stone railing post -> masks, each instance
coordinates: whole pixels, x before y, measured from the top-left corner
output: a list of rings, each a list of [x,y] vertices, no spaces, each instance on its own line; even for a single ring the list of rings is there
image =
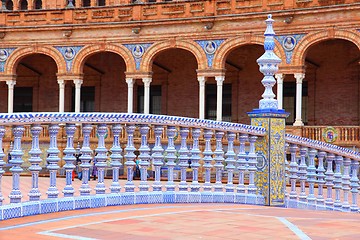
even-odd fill
[[[130,124],[126,126],[127,136],[127,145],[125,149],[126,153],[124,157],[125,157],[126,160],[125,165],[127,169],[127,182],[125,185],[125,192],[134,192],[135,186],[133,182],[133,176],[134,172],[133,169],[136,164],[134,160],[136,156],[133,152],[137,149],[134,146],[134,142],[133,135],[136,128],[136,126],[134,125],[130,125]]]
[[[122,165],[120,161],[122,160],[122,150],[120,146],[120,134],[122,130],[122,126],[119,124],[115,124],[112,126],[113,138],[113,145],[111,149],[112,154],[111,155],[111,166],[113,170],[113,174],[112,183],[110,187],[111,193],[119,193],[121,189],[121,187],[119,183],[119,172],[120,168]]]
[[[76,159],[74,155],[76,151],[75,152],[73,141],[74,143],[74,136],[76,129],[76,128],[75,124],[66,124],[67,143],[66,147],[63,151],[65,155],[63,159],[67,163],[63,166],[66,172],[66,185],[63,190],[64,196],[67,197],[72,197],[74,193],[74,189],[72,185],[72,180],[75,176],[71,176],[75,173],[73,171],[75,167],[74,163]]]
[[[226,154],[225,153],[226,161],[225,159],[226,164],[227,176],[227,183],[225,187],[225,191],[224,202],[234,202],[234,197],[233,192],[234,194],[235,187],[233,183],[233,179],[235,167],[236,159],[235,160],[236,155],[234,151],[234,142],[236,134],[232,132],[228,132],[227,135],[228,144],[228,148]]]
[[[105,146],[105,136],[107,133],[107,125],[105,124],[98,124],[97,129],[98,141],[98,145],[96,149],[95,150],[96,154],[94,158],[95,162],[97,162],[93,164],[97,167],[98,182],[95,188],[96,194],[105,194],[106,188],[104,181],[105,167],[106,169],[107,163],[106,164],[107,156],[107,150]]]
[[[49,148],[47,151],[48,155],[47,160],[48,165],[47,168],[49,169],[50,177],[50,185],[47,192],[48,198],[57,198],[59,193],[58,189],[56,185],[56,179],[57,171],[59,168],[58,163],[60,159],[58,155],[60,152],[57,146],[57,135],[59,131],[60,127],[56,124],[51,124],[49,127],[50,143]]]
[[[2,203],[4,199],[2,193],[2,176],[4,173],[3,167],[4,167],[6,163],[3,160],[3,159],[5,155],[2,149],[3,149],[2,146],[3,138],[5,134],[5,128],[4,126],[0,126],[0,206],[2,206]]]
[[[80,151],[81,156],[79,157],[81,161],[82,175],[82,184],[79,190],[81,196],[85,196],[90,195],[91,189],[88,182],[90,178],[90,170],[91,164],[90,164],[93,158],[92,153],[93,155],[93,153],[90,147],[90,136],[92,129],[92,125],[90,124],[85,123],[82,127],[83,139],[83,143],[81,148]]]
[[[269,14],[266,23],[267,27],[264,34],[265,38],[264,47],[265,52],[261,57],[256,60],[264,77],[261,82],[264,86],[265,90],[259,103],[259,108],[254,110],[248,114],[251,119],[251,124],[255,126],[263,126],[266,130],[266,135],[256,142],[256,152],[265,164],[258,164],[256,179],[257,191],[265,197],[265,204],[272,206],[285,206],[285,154],[285,118],[289,115],[283,110],[278,108],[278,101],[274,99],[275,95],[272,89],[276,82],[274,75],[278,70],[281,59],[274,54],[275,43],[274,39],[275,33],[272,26],[273,20]]]
[[[193,128],[192,131],[193,145],[190,153],[191,153],[191,166],[193,173],[193,179],[191,185],[190,184],[191,193],[189,197],[189,202],[200,202],[201,198],[199,190],[200,190],[200,185],[198,181],[198,173],[200,165],[199,162],[201,158],[200,155],[201,152],[199,148],[199,139],[201,130],[198,128]]]
[[[41,194],[38,187],[39,173],[42,168],[38,165],[43,161],[40,157],[41,153],[42,153],[39,147],[39,136],[42,130],[42,126],[38,124],[34,124],[31,128],[32,140],[32,147],[29,153],[31,157],[30,156],[29,163],[30,161],[31,165],[29,168],[32,174],[32,188],[28,194],[30,202],[31,201],[38,201],[40,198]]]

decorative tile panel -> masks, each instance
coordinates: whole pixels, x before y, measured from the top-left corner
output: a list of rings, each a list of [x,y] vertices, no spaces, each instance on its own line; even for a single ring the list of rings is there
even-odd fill
[[[140,43],[138,44],[124,44],[124,46],[130,50],[132,54],[135,61],[136,66],[136,70],[139,70],[140,68],[140,66],[143,55],[146,51],[152,44],[153,43]]]
[[[0,72],[4,72],[5,69],[4,68],[7,60],[11,54],[16,48],[0,48]]]
[[[196,42],[201,46],[205,53],[207,58],[208,66],[208,67],[212,67],[214,56],[218,48],[225,40],[221,39],[217,39],[219,40],[197,40]]]
[[[286,58],[286,63],[289,64],[291,63],[292,59],[293,51],[296,46],[306,34],[296,34],[292,35],[285,35],[275,36],[275,38],[281,45],[285,52]]]
[[[71,71],[71,67],[72,67],[73,60],[78,52],[84,47],[82,46],[55,46],[55,47],[62,55],[66,62],[66,69],[69,73]]]

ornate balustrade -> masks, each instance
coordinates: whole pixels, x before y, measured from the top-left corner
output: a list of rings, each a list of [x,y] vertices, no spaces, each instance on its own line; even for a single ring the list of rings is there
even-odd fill
[[[113,205],[142,203],[201,202],[223,202],[257,204],[264,204],[264,197],[257,193],[255,181],[256,165],[255,141],[266,134],[264,128],[240,124],[178,117],[135,114],[77,113],[33,113],[29,114],[0,114],[0,145],[6,131],[5,126],[11,126],[14,142],[10,160],[12,179],[12,189],[9,194],[10,204],[2,204],[6,202],[0,191],[0,220],[23,216],[75,209],[99,207]],[[77,139],[81,141],[80,156],[81,163],[82,183],[78,190],[74,188],[72,182],[76,149],[75,133],[79,128],[82,136]],[[30,154],[28,169],[31,174],[31,191],[22,193],[22,174],[26,165],[24,161],[24,154]],[[49,183],[45,194],[40,191],[39,174],[42,168],[41,163],[45,161],[49,174]],[[136,186],[133,180],[135,151],[139,151],[140,183]],[[92,162],[97,169],[98,180],[94,189],[90,188],[89,181],[90,169]],[[40,149],[40,138],[44,131],[50,134],[50,142],[45,152]],[[27,153],[23,148],[23,136],[30,137],[25,131],[27,125],[30,125],[31,148]],[[109,164],[112,170],[112,182],[110,186],[105,186],[104,173]],[[119,171],[122,167],[126,169],[126,185],[119,184]],[[90,135],[95,133],[98,141],[94,153],[90,146]],[[164,185],[160,180],[160,171],[164,165],[167,169],[167,180]],[[2,160],[5,155],[0,147],[0,180],[4,173],[3,168],[6,163]],[[64,161],[65,178],[58,178],[59,161]],[[147,170],[151,164],[154,169],[154,181],[148,181]],[[134,146],[134,133],[137,128],[140,133],[140,146]],[[174,181],[174,168],[180,168],[180,183]],[[153,128],[155,143],[149,144],[149,126]],[[119,140],[125,130],[127,140],[124,150]],[[186,176],[189,163],[192,171],[191,183],[187,182]],[[240,145],[239,155],[234,150],[234,142],[237,137]],[[199,170],[204,167],[204,183],[199,181]],[[234,184],[234,171],[239,171],[238,186]],[[203,149],[198,145],[201,132],[205,143]],[[162,144],[161,139],[166,128],[167,145]],[[105,138],[112,138],[112,144],[110,148],[105,145]],[[225,168],[227,175],[227,180],[224,186],[222,174]],[[63,181],[65,186],[60,190],[56,181]],[[227,138],[227,148],[223,148],[222,139]],[[62,126],[66,130],[64,135],[58,134]],[[111,151],[110,162],[106,163],[108,151]],[[180,147],[175,145],[174,138],[179,138]],[[62,150],[58,144],[65,141],[65,146]],[[191,134],[191,145],[187,140]],[[96,124],[96,134],[92,129]],[[248,181],[244,181],[246,173]],[[213,180],[212,172],[216,173]]]
[[[287,194],[288,200],[288,207],[318,209],[324,210],[326,209],[344,211],[359,212],[359,208],[357,200],[359,187],[359,177],[358,179],[360,154],[349,149],[326,143],[297,136],[286,134],[286,142],[288,145],[289,158],[287,162],[287,175],[291,189]],[[301,189],[296,189],[298,184]]]

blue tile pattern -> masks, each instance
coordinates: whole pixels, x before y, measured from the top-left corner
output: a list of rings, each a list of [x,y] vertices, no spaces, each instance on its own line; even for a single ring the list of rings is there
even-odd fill
[[[84,46],[54,46],[62,55],[66,63],[66,69],[69,73],[71,70],[72,64],[74,59],[76,55]]]
[[[5,69],[4,68],[7,60],[11,54],[16,48],[0,48],[0,72],[4,72]]]
[[[223,39],[218,39],[216,40],[197,40],[196,42],[201,46],[205,53],[207,58],[208,66],[209,67],[211,68],[213,63],[214,57],[215,54],[219,47],[225,40]]]
[[[152,44],[152,43],[140,43],[138,44],[124,44],[125,47],[130,50],[132,54],[135,61],[136,66],[136,70],[139,70],[140,68],[140,64],[143,56],[146,51]]]

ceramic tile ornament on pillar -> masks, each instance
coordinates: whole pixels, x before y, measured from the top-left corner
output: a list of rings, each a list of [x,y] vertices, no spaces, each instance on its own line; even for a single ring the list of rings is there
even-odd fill
[[[261,82],[265,88],[265,90],[259,103],[259,108],[254,110],[248,114],[251,119],[252,126],[260,126],[265,128],[267,133],[265,136],[257,140],[255,144],[257,157],[257,172],[255,178],[255,184],[257,188],[257,194],[262,194],[265,198],[265,204],[272,206],[285,206],[285,158],[284,154],[285,148],[285,118],[289,115],[283,110],[278,108],[278,103],[272,89],[276,82],[274,75],[278,70],[278,66],[282,60],[274,53],[275,44],[274,39],[275,33],[272,25],[274,21],[271,15],[268,15],[268,19],[265,21],[267,26],[266,30],[264,34],[265,38],[264,45],[265,53],[256,61],[259,65],[260,69],[264,76]],[[263,163],[259,165],[260,159]]]

